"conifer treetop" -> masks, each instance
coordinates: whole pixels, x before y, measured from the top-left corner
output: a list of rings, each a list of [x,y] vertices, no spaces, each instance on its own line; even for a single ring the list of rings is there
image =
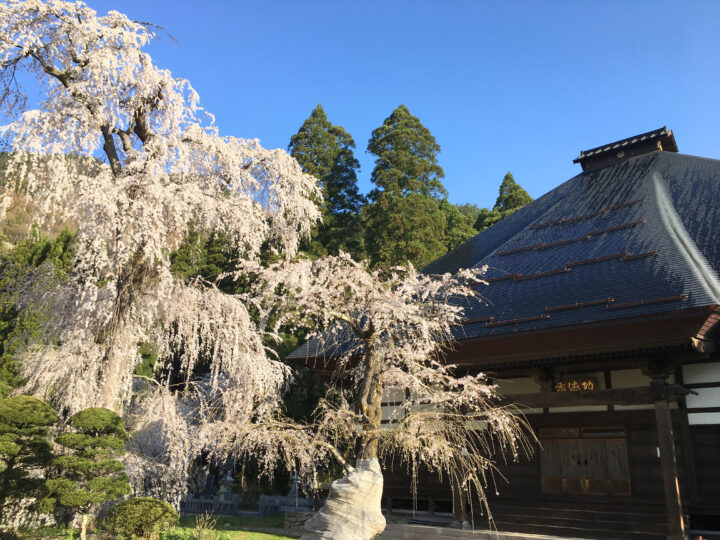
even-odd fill
[[[448,195],[441,181],[445,173],[436,160],[441,148],[431,133],[418,119],[411,114],[407,106],[400,104],[385,121],[382,125],[374,130],[368,143],[368,152],[377,156],[371,180],[378,187],[369,194],[375,200],[381,190],[396,195],[406,195],[410,193],[418,193],[426,196],[439,197]]]

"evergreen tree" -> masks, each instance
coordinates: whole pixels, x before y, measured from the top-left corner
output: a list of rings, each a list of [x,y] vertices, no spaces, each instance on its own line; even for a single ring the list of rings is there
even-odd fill
[[[456,205],[459,212],[465,216],[470,224],[474,224],[481,212],[480,208],[474,204],[466,203],[461,205]]]
[[[479,213],[474,224],[474,228],[477,232],[481,232],[492,226],[503,218],[504,216],[502,212],[488,209],[489,208],[482,208]]]
[[[389,193],[380,193],[374,203],[368,207],[368,223],[367,236],[368,250],[372,264],[387,267],[403,264],[409,261],[418,268],[427,264],[448,251],[445,242],[446,216],[441,210],[437,200],[418,193],[411,193],[406,196],[400,196]]]
[[[336,254],[340,250],[350,253],[355,259],[363,258],[362,241],[362,230],[360,226],[359,211],[364,202],[364,198],[359,192],[357,185],[357,172],[360,164],[354,155],[355,141],[341,126],[336,126],[329,122],[322,106],[318,104],[296,134],[292,136],[289,146],[290,153],[300,164],[303,171],[316,177],[320,182],[323,192],[323,202],[322,207],[323,223],[318,225],[307,250],[314,255]]]
[[[48,493],[43,479],[32,473],[45,468],[49,465],[53,455],[49,438],[49,428],[59,420],[51,405],[32,396],[20,395],[0,400],[0,517],[11,517],[5,513],[9,511],[6,503],[10,500],[17,500],[25,498],[32,498],[36,499],[35,509],[47,512],[53,511],[46,498]]]
[[[116,499],[130,493],[130,486],[123,463],[114,459],[125,453],[124,445],[128,437],[121,418],[115,412],[102,408],[90,408],[77,413],[69,419],[68,425],[71,429],[57,436],[55,441],[66,449],[68,453],[54,458],[52,464],[56,477],[47,480],[47,486],[51,494],[57,498],[57,505],[67,510],[82,513],[81,539],[85,540],[90,510],[93,505]]]
[[[519,209],[533,201],[533,198],[520,185],[516,183],[512,174],[508,171],[504,177],[499,190],[499,194],[493,209],[495,211],[506,212]]]
[[[368,144],[368,152],[377,156],[371,178],[372,182],[378,187],[369,193],[372,200],[376,201],[380,193],[384,192],[397,196],[403,196],[412,193],[418,193],[426,197],[439,198],[448,194],[441,181],[445,173],[436,160],[441,148],[431,133],[420,121],[417,117],[413,116],[405,105],[399,105],[385,121],[382,125],[373,131]]]
[[[374,265],[391,266],[411,261],[416,267],[422,267],[475,234],[470,221],[453,205],[444,198],[447,194],[441,180],[445,174],[436,160],[441,148],[430,132],[404,105],[400,105],[373,133],[368,145],[368,151],[377,156],[371,179],[376,186],[370,193],[371,204],[366,208],[367,228],[366,243],[370,260]]]
[[[473,222],[468,217],[458,206],[448,202],[445,198],[440,203],[439,207],[445,217],[444,245],[446,250],[450,251],[459,245],[477,234],[473,226]]]
[[[516,183],[512,174],[508,171],[504,177],[499,189],[499,193],[495,205],[492,210],[485,208],[481,209],[473,227],[480,232],[492,226],[499,221],[533,201],[533,198],[528,194],[526,190]]]

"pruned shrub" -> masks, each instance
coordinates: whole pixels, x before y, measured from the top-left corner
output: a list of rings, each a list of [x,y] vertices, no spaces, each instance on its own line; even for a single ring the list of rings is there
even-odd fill
[[[180,516],[171,505],[164,501],[152,498],[133,498],[122,502],[113,507],[103,521],[104,528],[124,539],[144,538],[149,539],[157,539],[165,531],[177,525]]]

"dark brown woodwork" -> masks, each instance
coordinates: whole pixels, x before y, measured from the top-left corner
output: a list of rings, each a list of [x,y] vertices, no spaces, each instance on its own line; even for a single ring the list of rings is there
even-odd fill
[[[453,509],[454,525],[463,528],[468,528],[469,524],[468,520],[467,505],[467,495],[464,489],[463,489],[458,486],[453,486]]]
[[[585,438],[580,437],[552,439],[541,439],[543,449],[541,453],[542,489],[543,493],[559,493],[598,496],[630,496],[631,490],[627,445],[623,430],[620,437],[614,436],[604,437],[591,433]]]
[[[656,399],[654,403],[660,453],[663,482],[668,523],[668,540],[685,540],[686,535],[676,457],[672,421],[668,402],[662,391],[664,380],[659,378],[652,381],[652,386],[656,393]]]
[[[691,341],[710,317],[714,317],[717,306],[673,311],[654,317],[631,317],[607,322],[523,332],[521,338],[515,333],[468,339],[460,337],[455,349],[448,354],[448,362],[495,369],[520,363],[537,364],[546,359],[589,357],[596,358],[604,354],[629,354],[633,351],[645,352],[670,347],[691,347]]]
[[[655,400],[650,387],[632,387],[629,388],[566,392],[544,392],[540,393],[508,395],[504,396],[504,401],[531,408],[595,405],[634,405],[653,404]],[[670,399],[679,400],[679,395],[672,395]]]
[[[535,366],[571,363],[581,370],[584,364],[591,365],[596,370],[614,368],[618,369],[636,367],[660,350],[672,351],[677,361],[695,361],[707,359],[707,355],[692,348],[692,340],[700,330],[714,324],[718,319],[718,306],[713,305],[708,307],[679,310],[652,317],[631,317],[604,322],[517,333],[507,333],[479,338],[464,339],[460,335],[453,349],[446,354],[446,361],[471,370],[496,371],[522,370],[529,371]],[[329,377],[334,373],[336,362],[332,355],[315,357],[295,358],[290,361],[313,369],[318,375]],[[680,351],[686,351],[686,357],[679,357]]]

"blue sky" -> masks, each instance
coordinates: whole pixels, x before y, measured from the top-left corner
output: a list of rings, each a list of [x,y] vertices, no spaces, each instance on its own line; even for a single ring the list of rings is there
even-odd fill
[[[579,172],[572,159],[585,149],[666,125],[674,131],[681,152],[720,159],[720,1],[522,1],[421,0],[399,1],[300,0],[284,1],[89,0],[88,4],[103,13],[116,8],[133,18],[164,26],[180,43],[163,36],[149,48],[157,64],[190,81],[224,134],[259,138],[265,147],[284,147],[317,103],[322,102],[331,122],[344,126],[357,141],[361,191],[369,191],[373,157],[365,152],[370,133],[402,102],[429,128],[441,145],[440,164],[446,172],[445,182],[451,202],[492,206],[502,177],[507,170],[536,198]]]

